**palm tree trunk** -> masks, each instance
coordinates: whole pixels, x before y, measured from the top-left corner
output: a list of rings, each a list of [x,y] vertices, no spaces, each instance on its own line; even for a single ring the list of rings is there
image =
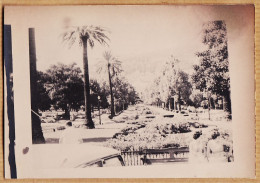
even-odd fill
[[[209,120],[211,120],[210,112],[211,108],[211,94],[207,88],[207,90],[208,104],[208,110]]]
[[[70,110],[68,106],[65,108],[64,120],[65,119],[70,119]]]
[[[228,118],[231,119],[232,119],[232,115],[231,104],[230,91],[229,90],[225,92],[223,99],[223,107],[224,111],[228,112],[229,114]]]
[[[181,111],[181,99],[180,90],[178,93],[178,97],[179,107],[179,111]]]
[[[210,115],[211,105],[210,97],[208,97],[208,109],[209,121],[211,119]]]
[[[45,141],[42,130],[40,117],[35,114],[36,113],[39,114],[38,113],[38,99],[37,82],[37,78],[36,59],[36,54],[35,39],[35,35],[34,28],[29,28],[29,50],[30,70],[30,75],[31,95],[31,105],[32,130],[32,143],[34,144],[38,144],[45,143]],[[35,113],[34,114],[32,111],[34,111]]]
[[[89,129],[95,128],[95,126],[91,116],[91,110],[90,97],[90,93],[89,76],[88,64],[87,47],[87,39],[83,40],[82,39],[83,45],[83,58],[84,76],[84,90],[85,108],[85,112],[86,120],[85,124],[87,128],[91,128]]]
[[[112,84],[110,70],[110,66],[108,62],[108,68],[109,82],[110,87],[111,101],[111,117],[110,115],[111,119],[115,116],[114,105],[114,100],[112,88]]]

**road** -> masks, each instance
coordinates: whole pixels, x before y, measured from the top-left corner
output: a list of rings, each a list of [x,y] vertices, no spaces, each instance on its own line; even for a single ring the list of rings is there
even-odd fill
[[[101,117],[102,125],[99,124],[99,117],[97,116],[93,118],[95,125],[95,129],[75,128],[75,133],[80,134],[81,138],[82,138],[84,143],[89,143],[97,145],[102,145],[102,143],[109,139],[113,137],[113,135],[121,131],[125,127],[133,125],[138,122],[145,120],[149,117],[152,122],[156,119],[160,118],[161,119],[166,116],[173,117],[172,119],[176,120],[180,120],[188,122],[197,122],[205,124],[210,127],[202,130],[206,131],[211,129],[217,126],[220,126],[226,129],[230,129],[232,123],[224,120],[212,121],[207,119],[208,114],[206,112],[199,114],[199,118],[195,113],[190,113],[186,111],[185,114],[177,113],[153,106],[149,106],[140,104],[139,105],[131,106],[129,108],[113,118],[114,119],[109,119],[107,114],[102,114]],[[67,121],[63,120],[56,123],[42,123],[43,130],[45,139],[47,143],[58,143],[61,136],[64,130],[57,130],[59,126],[64,126]],[[76,119],[73,123],[74,126],[77,127],[83,124],[84,119]],[[145,111],[151,111],[151,114],[143,112]],[[214,114],[214,110],[212,113]]]

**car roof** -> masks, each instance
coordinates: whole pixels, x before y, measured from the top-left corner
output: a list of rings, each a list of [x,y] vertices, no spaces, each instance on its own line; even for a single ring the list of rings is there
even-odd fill
[[[38,145],[40,144],[36,145],[32,145],[31,151],[30,153],[33,157],[33,164],[38,168],[73,168],[83,163],[86,163],[107,157],[107,156],[116,155],[120,154],[120,152],[114,149],[100,146],[97,146],[85,144],[44,144]]]

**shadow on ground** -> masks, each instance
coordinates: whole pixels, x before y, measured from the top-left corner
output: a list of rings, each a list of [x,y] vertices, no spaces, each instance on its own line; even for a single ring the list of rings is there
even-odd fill
[[[83,143],[94,142],[104,142],[112,138],[108,137],[99,137],[97,138],[87,138],[83,139]],[[47,144],[58,144],[59,142],[59,138],[47,138],[45,139],[46,143]]]

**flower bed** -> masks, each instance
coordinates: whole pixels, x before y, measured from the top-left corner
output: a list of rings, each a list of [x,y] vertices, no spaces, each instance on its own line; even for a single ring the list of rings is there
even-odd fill
[[[105,145],[119,150],[141,149],[152,148],[178,147],[187,147],[189,143],[190,136],[189,132],[191,131],[187,122],[176,122],[172,120],[166,120],[162,121],[162,119],[149,124],[145,123],[139,123],[135,125],[129,126],[121,131],[121,132],[114,135],[113,139],[108,140]]]
[[[172,119],[158,118],[160,119],[155,119],[151,122],[147,123],[143,121],[139,121],[135,123],[130,124],[119,133],[115,134],[113,138],[109,140],[105,143],[105,146],[111,147],[122,151],[133,150],[133,149],[138,150],[144,149],[159,148],[182,147],[188,147],[190,143],[193,139],[193,135],[195,131],[201,130],[202,134],[200,138],[203,141],[207,142],[212,139],[212,135],[215,133],[219,136],[218,140],[221,140],[226,148],[232,148],[232,134],[230,130],[222,128],[216,127],[211,129],[207,126],[201,124],[195,127],[189,122],[177,121],[176,119]]]

